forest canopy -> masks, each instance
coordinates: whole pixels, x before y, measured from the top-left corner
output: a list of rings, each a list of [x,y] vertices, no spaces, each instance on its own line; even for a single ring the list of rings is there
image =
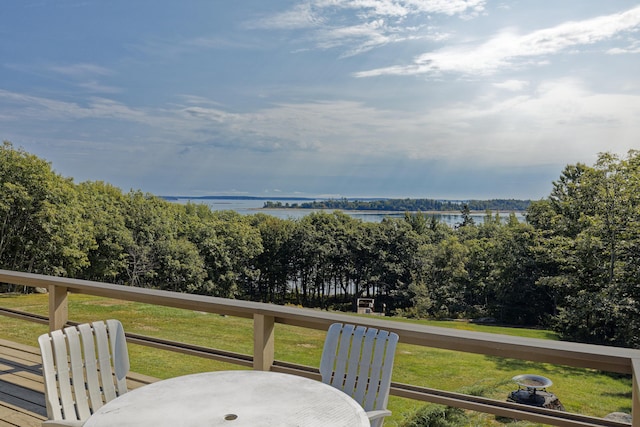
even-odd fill
[[[176,204],[140,191],[125,192],[105,182],[77,182],[55,173],[49,163],[6,142],[0,148],[0,268],[5,269],[214,296],[351,311],[358,296],[375,297],[378,310],[390,315],[437,318],[490,318],[504,324],[552,327],[567,340],[640,348],[640,151],[630,151],[624,158],[604,152],[592,167],[581,163],[565,166],[547,198],[527,204],[524,223],[513,214],[505,221],[489,208],[481,222],[468,217],[453,228],[426,214],[406,212],[403,218],[386,218],[379,223],[364,222],[340,212],[313,212],[299,219],[281,219],[262,213],[244,216],[232,211],[213,211],[204,204]],[[14,286],[2,285],[5,291],[16,291]]]

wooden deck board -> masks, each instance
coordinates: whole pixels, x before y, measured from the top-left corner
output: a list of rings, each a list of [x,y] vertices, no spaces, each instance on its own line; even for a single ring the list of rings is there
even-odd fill
[[[38,348],[0,339],[0,427],[40,427],[42,422],[46,417],[46,410],[44,394],[44,385],[41,370],[41,360]],[[128,377],[128,388],[133,389],[158,379],[134,373],[130,373]]]

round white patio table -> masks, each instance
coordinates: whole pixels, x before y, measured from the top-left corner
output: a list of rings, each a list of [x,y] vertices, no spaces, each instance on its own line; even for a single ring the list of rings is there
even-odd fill
[[[85,422],[84,427],[168,426],[175,427],[202,426],[251,427],[264,426],[275,427],[298,426],[302,427],[321,426],[347,427],[370,426],[366,413],[358,403],[346,394],[322,382],[293,375],[271,372],[246,370],[201,373],[172,378],[147,385],[128,392],[104,405]]]

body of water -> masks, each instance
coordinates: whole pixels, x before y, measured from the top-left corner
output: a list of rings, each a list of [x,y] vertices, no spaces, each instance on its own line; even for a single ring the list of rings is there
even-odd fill
[[[185,204],[189,202],[208,205],[212,210],[232,210],[242,214],[251,214],[262,213],[274,216],[283,219],[298,219],[313,212],[332,212],[335,210],[327,209],[322,210],[312,209],[263,209],[264,203],[267,201],[295,204],[299,204],[312,201],[314,199],[248,199],[240,198],[236,199],[232,198],[219,199],[189,198],[176,198],[169,201]],[[344,213],[354,218],[367,222],[381,222],[385,217],[400,218],[404,218],[404,212],[353,211],[345,210]],[[458,213],[428,213],[427,215],[435,217],[444,223],[453,227],[462,222],[462,215]],[[473,213],[471,215],[476,223],[482,223],[486,213]],[[524,216],[520,213],[516,213],[517,219],[524,222]],[[509,213],[501,213],[501,217],[508,218]]]

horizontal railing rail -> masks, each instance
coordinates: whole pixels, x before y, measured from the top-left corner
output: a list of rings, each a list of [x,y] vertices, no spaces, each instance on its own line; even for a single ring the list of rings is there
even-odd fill
[[[0,270],[0,283],[47,289],[49,294],[49,317],[44,317],[8,309],[0,309],[0,314],[41,323],[48,323],[51,331],[69,325],[68,293],[78,293],[129,301],[253,319],[253,355],[247,355],[139,335],[127,334],[128,341],[149,346],[233,363],[259,370],[270,370],[291,373],[319,379],[317,368],[274,360],[275,343],[274,324],[282,324],[325,331],[334,322],[354,323],[354,318],[349,315],[301,308],[180,293],[4,270]],[[490,333],[473,332],[399,322],[376,317],[357,317],[357,324],[389,330],[397,333],[402,343],[472,353],[626,374],[633,375],[632,412],[633,425],[640,425],[640,350],[509,336]],[[391,391],[393,395],[506,417],[560,426],[629,426],[620,422],[548,409],[394,382]]]

